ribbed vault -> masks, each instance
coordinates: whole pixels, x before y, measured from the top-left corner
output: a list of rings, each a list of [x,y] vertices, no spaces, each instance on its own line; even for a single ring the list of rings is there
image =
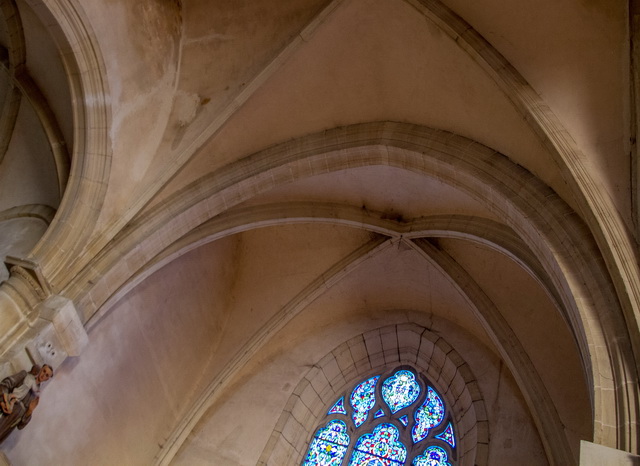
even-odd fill
[[[88,356],[55,365],[63,391],[38,412],[55,432],[89,429],[98,436],[118,430],[119,423],[146,413],[155,428],[106,461],[168,464],[220,452],[219,461],[257,461],[261,464],[296,464],[331,398],[360,376],[398,364],[411,364],[428,374],[446,398],[462,431],[459,464],[491,464],[490,432],[505,443],[494,444],[494,456],[511,448],[511,435],[498,429],[520,421],[537,462],[560,466],[577,463],[579,439],[636,453],[640,444],[640,277],[637,236],[631,229],[638,206],[631,206],[628,146],[636,143],[628,105],[627,54],[627,10],[606,1],[537,2],[541,12],[557,11],[552,20],[528,24],[515,4],[512,13],[491,0],[474,4],[453,0],[300,0],[244,2],[154,1],[6,0],[0,9],[0,230],[8,234],[0,240],[7,267],[0,290],[0,367],[5,371],[45,360],[43,344],[90,337]],[[239,430],[269,437],[244,457],[232,447],[235,433],[214,427],[239,391],[253,386],[252,371],[271,383],[270,404],[257,414],[268,430]],[[122,417],[130,399],[115,407],[97,387],[115,387],[96,367],[104,363],[104,372],[126,380],[135,395],[154,383],[158,387]],[[76,448],[37,426],[26,437],[44,447],[32,457],[46,461],[46,452],[74,455]],[[547,364],[550,353],[542,329],[551,330],[560,360]],[[29,449],[16,440],[7,448],[17,458],[27,458]],[[61,326],[55,302],[64,302],[73,319]],[[82,421],[76,427],[62,415],[77,404]],[[499,410],[501,393],[517,414],[508,419]],[[102,452],[115,451],[116,438],[101,441]],[[563,363],[575,380],[557,380]],[[586,51],[583,38],[599,41]],[[158,415],[152,402],[169,407]],[[189,380],[170,380],[165,371]],[[89,446],[79,457],[92,458]],[[432,210],[428,196],[439,197]]]
[[[596,347],[603,347],[626,332],[611,282],[605,280],[604,264],[594,252],[597,248],[586,227],[552,191],[506,158],[483,146],[450,133],[397,123],[372,123],[325,132],[273,147],[245,159],[203,179],[177,194],[163,206],[142,216],[92,263],[83,280],[97,282],[90,295],[76,296],[85,312],[126,290],[128,278],[135,284],[154,268],[133,275],[122,267],[130,263],[152,263],[172,254],[164,245],[171,245],[188,235],[182,247],[207,241],[190,233],[193,228],[245,201],[276,186],[314,175],[366,165],[388,165],[435,177],[471,195],[503,220],[506,229],[515,232],[521,251],[531,250],[528,261],[532,270],[542,268],[545,275],[538,280],[548,283],[550,295],[558,297],[580,348],[584,367],[594,390],[595,438],[609,437],[615,431],[627,429],[625,412],[619,410],[614,423],[610,417],[617,398],[606,395],[615,385],[634,405],[636,396],[612,380],[624,379],[630,374],[627,357],[620,353],[610,354],[621,359],[611,365],[593,356]],[[512,360],[521,350],[501,344],[501,348],[510,353],[511,369],[522,374],[533,374],[526,366],[526,359]],[[521,387],[538,386],[531,390],[544,397],[544,388],[530,380],[520,380]],[[540,414],[541,426],[551,427],[553,415]],[[488,329],[500,333],[501,324],[489,318]],[[348,262],[360,260],[371,253],[367,247]],[[530,399],[530,406],[549,407],[553,413],[549,400],[538,403]],[[477,307],[482,300],[476,290],[471,300]],[[557,433],[545,435],[546,441],[561,440]],[[549,450],[561,455],[566,448],[553,447]],[[514,341],[504,334],[496,340]],[[594,317],[600,322],[597,326],[590,325]],[[564,461],[561,456],[556,460],[559,465]],[[76,295],[71,287],[66,293]],[[355,218],[351,222],[363,221]]]

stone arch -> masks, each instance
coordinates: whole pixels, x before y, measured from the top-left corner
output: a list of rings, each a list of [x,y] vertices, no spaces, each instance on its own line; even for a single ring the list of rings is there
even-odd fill
[[[539,261],[512,229],[500,223],[483,218],[460,215],[452,216],[432,216],[415,219],[403,219],[403,224],[382,218],[385,214],[334,204],[302,203],[287,203],[254,206],[236,209],[214,217],[162,250],[144,265],[137,273],[107,298],[96,315],[92,316],[87,324],[90,328],[117,301],[150,275],[180,256],[209,242],[242,232],[269,226],[302,223],[322,223],[360,228],[394,238],[457,238],[478,243],[504,254],[522,266],[543,288],[549,297],[563,312],[563,318],[568,321],[567,313],[555,288],[546,275]]]
[[[102,55],[89,22],[80,3],[75,0],[25,0],[47,27],[59,50],[67,72],[72,99],[72,108],[74,116],[74,143],[69,181],[56,216],[50,227],[31,253],[31,259],[40,264],[44,275],[56,290],[72,278],[68,276],[69,263],[77,259],[84,248],[98,217],[107,190],[111,159],[111,150],[109,140],[110,107],[108,101],[109,92]]]
[[[466,466],[487,466],[488,456],[489,427],[483,398],[471,369],[458,353],[442,338],[426,328],[416,324],[401,324],[387,326],[360,334],[344,342],[319,360],[296,386],[285,407],[258,462],[259,465],[299,465],[306,451],[307,443],[329,407],[344,389],[357,380],[384,369],[403,364],[409,364],[428,377],[445,400],[446,406],[451,410],[457,430],[458,444],[458,464]]]
[[[74,0],[25,0],[26,4],[47,28],[60,52],[60,57],[68,74],[72,100],[71,105],[74,116],[74,150],[70,172],[66,174],[64,151],[62,147],[52,150],[59,161],[58,167],[63,173],[60,186],[66,186],[58,211],[42,236],[24,259],[31,269],[37,270],[37,283],[24,274],[11,275],[0,287],[2,331],[0,342],[3,351],[8,349],[33,327],[39,313],[35,309],[47,296],[60,290],[61,281],[71,279],[68,264],[76,260],[85,246],[98,217],[107,188],[110,165],[110,152],[108,132],[109,111],[107,83],[101,55],[90,26],[81,6]],[[56,129],[50,127],[48,132],[49,142],[55,146],[59,140]],[[46,126],[46,115],[41,114],[41,120]]]
[[[245,201],[277,186],[318,174],[364,166],[391,166],[434,177],[465,192],[482,203],[516,233],[538,260],[567,312],[567,318],[580,350],[585,372],[592,390],[595,423],[594,436],[596,443],[619,447],[635,435],[638,404],[636,363],[633,354],[631,329],[627,328],[619,300],[603,259],[588,227],[549,187],[504,156],[478,143],[448,132],[403,123],[376,122],[349,126],[314,134],[268,148],[205,176],[177,193],[164,204],[141,215],[78,275],[77,282],[67,289],[67,295],[77,300],[87,319],[132,276],[131,264],[137,264],[136,271],[199,225]]]

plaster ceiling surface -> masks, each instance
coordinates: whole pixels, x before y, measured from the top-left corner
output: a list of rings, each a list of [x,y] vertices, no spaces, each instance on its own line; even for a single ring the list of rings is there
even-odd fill
[[[91,344],[81,358],[75,358],[59,368],[46,390],[48,402],[40,405],[39,422],[31,424],[26,432],[38,443],[49,446],[33,452],[33,440],[15,437],[3,444],[4,451],[11,449],[14,463],[20,464],[22,454],[32,464],[60,463],[69,464],[149,464],[162,440],[185,412],[191,400],[208,384],[211,373],[210,359],[220,341],[221,333],[231,312],[229,290],[234,280],[235,238],[227,238],[206,245],[190,254],[185,254],[155,274],[122,299],[89,333]],[[51,444],[53,432],[65,433]],[[83,413],[78,419],[68,414],[71,406],[76,414]],[[49,456],[53,448],[56,452],[56,459]],[[126,394],[120,391],[126,386]]]
[[[466,360],[472,361],[476,376],[480,381],[501,379],[499,384],[489,383],[483,392],[488,399],[500,398],[504,417],[492,432],[495,441],[503,442],[514,433],[508,429],[517,427],[520,448],[503,452],[499,461],[523,461],[524,456],[537,464],[544,464],[536,434],[526,409],[510,375],[501,365],[492,344],[483,333],[482,327],[459,293],[443,275],[413,251],[394,247],[371,259],[332,287],[298,314],[266,343],[213,400],[209,408],[192,431],[174,460],[176,464],[191,464],[206,461],[255,464],[268,438],[265,434],[274,423],[294,384],[309,368],[315,366],[319,347],[328,352],[355,334],[378,328],[388,323],[418,322],[449,339]],[[242,448],[240,439],[248,437],[258,439],[252,446]],[[253,422],[246,422],[237,416],[248,411]],[[267,400],[254,403],[266,393],[270,393]]]
[[[147,10],[148,38],[130,41],[170,52],[164,55],[126,48],[124,38],[135,29],[129,24],[137,14],[120,2],[115,2],[108,14],[98,2],[90,3],[86,11],[97,16],[110,15],[122,33],[107,39],[107,27],[97,24],[98,34],[104,39],[107,73],[112,82],[114,117],[111,134],[119,147],[114,146],[113,182],[100,221],[107,226],[125,211],[128,218],[149,200],[153,206],[198,177],[270,145],[313,132],[351,123],[381,120],[406,121],[459,133],[501,152],[539,176],[573,206],[575,201],[556,163],[517,110],[482,68],[443,31],[405,1],[378,3],[350,0],[338,3],[295,45],[304,26],[319,19],[326,2],[281,2],[275,9],[260,3],[239,6],[226,3],[184,2],[176,24],[165,18],[176,13],[172,8]],[[559,39],[556,55],[564,58],[576,50],[582,40],[606,37],[605,46],[613,41],[608,33],[618,24],[619,10],[603,16],[597,8],[594,14],[576,18],[580,25],[596,25],[593,38]],[[540,61],[540,70],[555,69],[557,61],[545,61],[530,51],[540,32],[523,24],[513,42],[495,40],[499,51],[506,46],[515,63],[532,55]],[[503,14],[491,19],[473,9],[450,5],[473,26],[476,19],[483,29],[504,38],[514,25],[505,25]],[[606,187],[611,193],[619,189],[626,194],[627,168],[607,155],[605,171],[595,157],[591,169],[597,178],[616,180],[616,188]],[[621,101],[622,85],[617,81],[598,102],[612,118],[603,118],[598,124],[618,125],[623,110]],[[618,78],[609,62],[595,68],[597,72],[582,73],[588,92],[603,78],[611,82]],[[598,51],[572,55],[570,63],[591,64]],[[578,7],[573,4],[562,8],[562,18],[570,16]],[[601,140],[621,139],[600,127]],[[161,39],[165,27],[172,28],[172,39]],[[145,77],[152,69],[157,76],[155,82]],[[172,171],[189,161],[175,176]],[[577,119],[579,109],[566,117]],[[580,100],[580,93],[574,91],[572,99]],[[529,70],[520,70],[527,80]],[[554,32],[555,22],[547,26]],[[179,40],[175,28],[181,28]],[[252,34],[238,34],[249,29]]]
[[[316,282],[336,264],[370,240],[370,233],[356,229],[330,225],[286,225],[257,229],[239,235],[235,262],[236,270],[230,294],[234,311],[234,318],[225,329],[224,340],[219,353],[213,357],[221,362],[229,360],[242,344],[250,341],[264,329],[270,328],[270,321],[278,320],[273,316],[287,312],[299,312],[301,308],[289,309],[297,301],[309,293],[313,294],[318,286],[323,287]]]
[[[320,295],[312,300],[296,297],[287,302],[321,267],[315,266],[320,257],[328,265],[339,256],[322,253],[328,248],[346,250],[347,239],[358,230],[312,225],[291,225],[257,230],[239,236],[240,254],[235,261],[241,274],[234,282],[234,318],[227,323],[220,349],[212,358],[212,365],[242,368],[232,372],[234,382],[227,380],[217,389],[208,412],[200,420],[176,458],[177,465],[205,458],[241,462],[259,454],[261,442],[256,442],[253,455],[238,450],[235,440],[238,436],[264,436],[264,425],[272,422],[278,403],[273,399],[252,411],[256,424],[238,421],[237,414],[250,406],[243,396],[255,399],[259,391],[286,392],[289,386],[273,386],[261,376],[261,369],[274,364],[290,368],[312,366],[317,353],[318,337],[327,349],[349,338],[356,329],[376,328],[388,322],[424,322],[427,326],[438,328],[441,319],[461,329],[496,357],[499,352],[485,332],[482,321],[448,277],[415,251],[401,244],[393,245],[361,263],[338,281],[324,287]],[[507,258],[498,253],[485,250],[480,252],[465,242],[446,240],[439,244],[465,266],[491,296],[522,339],[532,360],[539,361],[550,358],[559,362],[557,366],[545,367],[543,376],[555,398],[565,400],[566,404],[559,409],[566,423],[573,449],[577,449],[577,439],[589,435],[589,401],[585,394],[580,365],[572,338],[564,333],[560,338],[555,333],[567,332],[557,310],[536,283]],[[277,328],[269,324],[293,302],[304,302]],[[513,423],[531,422],[519,419],[521,407],[512,406],[508,412]],[[564,369],[574,375],[571,386],[555,371]],[[563,338],[563,347],[541,344],[539,338],[554,340]],[[507,425],[503,422],[496,430],[496,436],[511,436],[511,431],[500,431]],[[295,380],[297,375],[279,373],[278,381]],[[256,338],[266,327],[271,329],[269,338]],[[364,239],[361,234],[351,238],[353,247]],[[523,439],[532,434],[519,423]],[[240,356],[248,359],[243,366],[234,361]],[[577,411],[587,418],[573,417]],[[530,318],[534,308],[536,312],[535,321]],[[489,378],[491,370],[481,374]]]
[[[171,1],[162,2],[88,1],[81,5],[90,20],[100,49],[109,111],[107,134],[110,152],[104,155],[110,163],[109,179],[105,202],[95,229],[100,231],[110,227],[120,218],[127,218],[122,214],[132,207],[133,201],[143,194],[134,195],[136,189],[143,192],[153,189],[149,181],[154,178],[158,170],[167,170],[159,162],[158,148],[162,140],[170,114],[175,90],[180,53],[180,41],[182,34],[182,23],[179,2]]]
[[[454,215],[468,215],[496,220],[498,219],[479,202],[463,192],[437,179],[391,167],[372,166],[349,169],[327,174],[314,176],[275,188],[242,204],[245,205],[257,205],[287,202],[319,202],[344,204],[382,213],[382,217],[404,220],[414,219],[422,216],[443,214]]]
[[[111,17],[110,25],[96,20],[94,25],[104,53],[113,117],[110,130],[114,154],[107,197],[99,224],[110,225],[117,218],[128,218],[160,189],[164,189],[151,203],[157,203],[201,175],[272,144],[339,125],[376,120],[400,120],[448,130],[480,142],[503,153],[544,180],[572,205],[574,200],[553,159],[509,101],[486,74],[454,41],[407,2],[397,1],[374,5],[363,0],[339,2],[282,60],[278,54],[296,38],[303,27],[316,18],[328,2],[280,2],[275,9],[265,3],[245,4],[190,2],[160,6],[89,2],[85,6],[89,18]],[[619,30],[620,10],[599,5],[583,12],[576,3],[561,7],[561,19],[548,22],[549,35],[527,24],[519,12],[511,23],[506,23],[507,14],[487,17],[483,10],[454,3],[450,6],[479,31],[496,38],[494,45],[516,64],[525,62],[532,69],[519,69],[527,79],[536,72],[549,78],[554,73],[544,73],[563,59],[566,68],[588,81],[584,88],[591,91],[597,81],[618,79],[610,60],[593,66],[598,50],[574,53],[582,41],[598,39],[598,48],[620,43],[610,33]],[[60,80],[60,62],[45,67],[46,58],[32,63],[53,99],[53,110],[62,117],[65,139],[69,139],[69,112],[64,92],[50,92]],[[598,93],[598,109],[608,103],[599,124],[617,125],[624,109],[615,94],[624,94],[619,82]],[[596,162],[592,169],[615,181],[622,191],[628,177],[614,158],[608,157],[606,171]],[[591,37],[555,34],[565,18],[572,16]],[[209,133],[215,137],[193,157],[188,141]],[[41,34],[30,34],[27,47],[49,57]],[[545,58],[533,45],[541,37],[558,42],[544,47],[555,52],[556,58]],[[189,164],[173,177],[172,171],[190,158]],[[212,115],[227,112],[226,121],[216,121]],[[242,90],[264,75],[250,92]],[[541,10],[550,9],[553,2],[541,2]],[[133,26],[140,18],[146,26],[143,30]],[[572,99],[579,100],[581,94],[573,92]],[[575,120],[579,111],[567,116]],[[591,66],[591,72],[577,72]],[[252,34],[238,34],[249,29]]]
[[[375,3],[357,0],[342,2],[276,67],[240,108],[232,113],[222,128],[192,159],[153,202],[160,202],[167,195],[201,175],[271,145],[311,133],[349,124],[385,120],[408,122],[446,130],[471,138],[505,154],[543,179],[571,203],[572,199],[553,161],[523,118],[486,73],[449,36],[404,1]]]
[[[179,90],[187,94],[196,94],[202,99],[208,99],[212,106],[219,110],[253,78],[327,4],[327,0],[286,0],[275,3],[264,0],[249,2],[239,2],[230,0],[211,2],[204,0],[188,0],[182,2],[182,16],[184,24],[180,68]]]
[[[451,239],[443,239],[438,242],[460,264],[468,271],[496,305],[522,344],[544,381],[553,398],[559,400],[557,408],[573,438],[574,449],[579,444],[578,439],[590,435],[591,421],[587,407],[591,404],[586,388],[583,369],[574,339],[565,320],[556,307],[542,289],[534,283],[532,278],[515,263],[504,255],[495,253],[482,245]],[[575,380],[576,384],[568,385],[563,383],[565,378]],[[549,345],[548,341],[554,341],[554,345]],[[553,360],[558,364],[549,364]]]
[[[182,148],[178,145],[183,138],[191,142],[183,133],[198,135],[225,103],[241,89],[253,74],[257,73],[281,47],[281,43],[297,33],[301,24],[318,10],[318,2],[279,2],[277,7],[258,2],[245,3],[189,1],[185,2],[137,3],[119,2],[87,2],[87,13],[95,18],[110,17],[110,22],[96,22],[96,32],[105,51],[105,65],[111,93],[110,103],[113,115],[110,132],[113,143],[113,161],[106,203],[99,224],[108,229],[127,211],[127,218],[144,204],[174,171]],[[144,28],[137,27],[140,20],[145,24]],[[132,199],[139,202],[133,206]]]
[[[307,369],[315,364],[319,348],[327,352],[356,333],[376,328],[388,322],[421,322],[436,329],[441,325],[434,316],[446,316],[451,327],[451,319],[472,327],[473,333],[465,333],[465,346],[474,350],[488,343],[479,326],[473,327],[473,316],[463,299],[442,274],[432,268],[413,251],[393,246],[361,264],[303,308],[257,349],[247,345],[252,351],[252,357],[242,369],[233,374],[233,382],[226,382],[223,390],[219,390],[209,409],[194,429],[175,460],[177,464],[191,464],[199,461],[228,462],[240,464],[254,464],[268,438],[270,428],[276,420],[295,382]],[[270,228],[267,236],[257,233],[243,234],[247,249],[245,255],[251,262],[256,254],[249,254],[256,246],[265,252],[275,249],[266,247],[270,238],[284,239],[289,234],[292,240],[284,243],[294,254],[282,255],[284,263],[305,252],[304,238],[321,239],[331,245],[326,226],[321,232],[314,233],[315,226],[303,226]],[[227,348],[242,335],[248,325],[257,326],[241,316],[250,314],[255,319],[257,310],[250,302],[257,298],[245,298],[248,294],[238,289],[236,293],[243,298],[235,301],[238,316],[229,322]],[[267,289],[271,281],[283,282],[279,269],[283,268],[282,264],[265,266],[261,256],[255,259],[255,266],[245,267],[246,278],[236,282],[237,286],[263,282],[254,278],[257,274],[268,275]],[[249,437],[257,440],[249,447],[238,449],[238,439]],[[252,422],[247,423],[237,415],[250,411]],[[497,369],[482,358],[487,375]],[[234,346],[239,354],[247,354],[245,348]],[[299,261],[288,263],[287,268],[299,266]],[[214,358],[229,361],[222,353]],[[478,341],[474,335],[481,335]]]
[[[592,164],[592,174],[600,179],[619,207],[619,211],[628,218],[629,165],[626,160],[629,135],[629,84],[626,69],[628,65],[629,45],[626,35],[628,18],[627,3],[622,1],[590,0],[515,2],[500,0],[473,2],[461,0],[442,1],[468,22],[508,59],[557,114]]]
[[[294,344],[300,343],[308,338],[312,338],[316,328],[329,328],[337,322],[364,319],[371,319],[370,325],[374,328],[382,325],[375,320],[385,321],[385,312],[405,315],[398,320],[410,322],[414,312],[418,311],[424,314],[423,320],[427,321],[435,316],[445,319],[457,325],[496,352],[483,328],[466,299],[451,282],[448,277],[413,250],[399,244],[391,246],[372,257],[351,272],[314,302],[304,309],[305,323],[292,323],[293,330],[287,340]],[[336,346],[350,337],[347,332],[354,331],[348,328],[336,333],[332,338]]]

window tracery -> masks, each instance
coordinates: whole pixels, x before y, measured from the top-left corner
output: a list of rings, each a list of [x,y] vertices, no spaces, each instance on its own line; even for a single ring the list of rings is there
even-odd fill
[[[310,443],[301,466],[398,466],[402,465],[421,466],[454,466],[457,454],[455,431],[452,419],[442,398],[424,376],[411,367],[403,366],[390,371],[367,378],[358,382],[332,404],[323,422],[317,429]]]

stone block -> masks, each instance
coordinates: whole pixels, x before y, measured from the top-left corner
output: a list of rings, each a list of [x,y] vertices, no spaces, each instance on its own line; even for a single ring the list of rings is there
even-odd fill
[[[333,351],[336,361],[340,369],[343,374],[348,374],[353,372],[354,368],[354,361],[352,357],[351,352],[347,344],[341,345]]]
[[[607,447],[586,441],[582,440],[580,444],[580,466],[599,466],[603,465],[612,466],[630,466],[640,464],[640,456],[633,455],[627,452]]]
[[[53,323],[59,342],[69,356],[79,356],[88,343],[88,336],[80,319],[72,301],[61,296],[56,295],[48,298],[39,305],[37,309],[41,318]]]
[[[353,339],[349,341],[348,345],[351,353],[352,359],[357,362],[363,359],[368,359],[368,355],[364,340],[361,336]]]
[[[381,354],[383,351],[382,340],[381,342],[380,334],[378,330],[373,330],[375,331],[368,332],[364,334],[365,345],[367,350],[367,352],[370,356],[374,354]]]

